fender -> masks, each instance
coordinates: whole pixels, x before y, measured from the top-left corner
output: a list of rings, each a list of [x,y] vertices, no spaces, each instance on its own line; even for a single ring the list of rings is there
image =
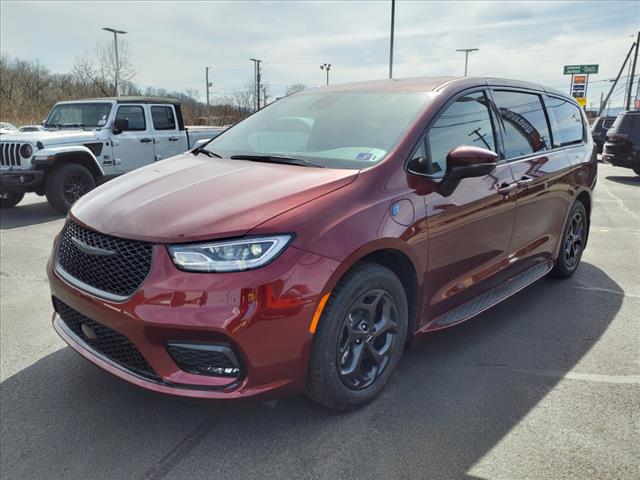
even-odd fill
[[[100,163],[91,150],[87,147],[83,145],[73,145],[71,146],[58,146],[48,147],[37,151],[35,156],[32,161],[32,165],[43,165],[48,166],[53,165],[53,162],[60,161],[66,158],[71,158],[79,156],[84,159],[88,159],[90,164],[89,168],[96,176],[101,177],[105,175],[105,173]]]

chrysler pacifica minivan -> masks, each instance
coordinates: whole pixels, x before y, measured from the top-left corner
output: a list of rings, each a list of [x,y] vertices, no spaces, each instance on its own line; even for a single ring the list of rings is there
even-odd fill
[[[184,396],[221,399],[303,393],[327,407],[349,411],[373,399],[384,388],[412,338],[464,322],[544,276],[569,277],[576,271],[587,243],[597,161],[583,111],[570,96],[530,83],[490,78],[421,78],[367,82],[312,89],[281,99],[247,118],[202,147],[129,173],[90,192],[73,206],[47,265],[54,309],[53,327],[69,345],[87,359],[119,378],[150,390]]]

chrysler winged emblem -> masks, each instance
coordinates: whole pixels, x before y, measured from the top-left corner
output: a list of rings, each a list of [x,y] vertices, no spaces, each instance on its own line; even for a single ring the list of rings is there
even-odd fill
[[[111,256],[116,254],[117,252],[112,251],[89,245],[76,237],[72,236],[71,241],[80,251],[88,255],[97,256]]]

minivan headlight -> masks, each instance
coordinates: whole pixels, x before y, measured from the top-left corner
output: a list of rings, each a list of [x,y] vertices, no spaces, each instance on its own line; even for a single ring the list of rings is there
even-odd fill
[[[292,235],[275,235],[234,240],[210,242],[197,244],[171,245],[167,247],[175,265],[182,270],[198,272],[233,272],[259,268],[271,262],[285,249],[292,239]]]

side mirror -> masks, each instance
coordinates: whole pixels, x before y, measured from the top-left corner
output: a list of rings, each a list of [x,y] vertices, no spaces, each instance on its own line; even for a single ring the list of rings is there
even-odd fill
[[[447,165],[444,177],[438,188],[441,194],[446,197],[451,195],[460,181],[465,178],[486,176],[495,170],[498,157],[496,153],[490,150],[473,146],[459,146],[450,151],[447,156]]]
[[[128,119],[124,118],[116,118],[113,123],[112,130],[113,134],[117,135],[129,129],[129,123]]]
[[[407,167],[409,172],[418,175],[428,175],[432,174],[431,164],[430,160],[424,157],[414,157],[409,160]]]

